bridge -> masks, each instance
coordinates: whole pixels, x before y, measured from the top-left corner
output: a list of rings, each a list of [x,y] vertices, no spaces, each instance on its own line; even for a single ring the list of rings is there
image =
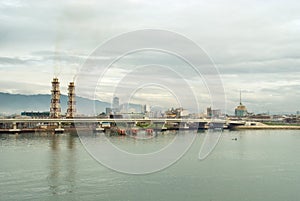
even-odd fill
[[[97,126],[101,128],[103,124],[109,123],[111,125],[113,124],[118,125],[118,123],[124,123],[128,126],[131,127],[140,123],[155,124],[153,125],[162,124],[162,125],[169,124],[177,124],[183,128],[188,128],[187,126],[192,124],[197,126],[197,128],[205,129],[208,125],[212,125],[216,128],[222,128],[226,124],[225,120],[217,119],[193,119],[163,118],[141,119],[119,119],[97,118],[46,118],[40,119],[42,118],[34,119],[21,118],[17,119],[0,119],[0,132],[27,132],[36,131],[38,126],[43,125],[53,125],[49,126],[50,130],[58,131],[64,131],[63,125],[69,124],[86,126],[87,128],[92,125]],[[46,129],[38,129],[38,131],[48,130]]]

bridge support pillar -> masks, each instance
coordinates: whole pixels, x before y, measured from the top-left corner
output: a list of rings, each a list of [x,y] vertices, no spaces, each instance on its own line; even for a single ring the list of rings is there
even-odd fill
[[[11,129],[16,130],[17,128],[17,123],[15,122],[12,123],[13,128]]]
[[[12,128],[8,130],[10,131],[8,132],[15,132],[16,133],[21,131],[21,129],[18,129],[17,126],[17,122],[12,122]]]
[[[61,123],[59,120],[58,124],[58,128],[55,128],[54,132],[57,133],[63,133],[64,132],[64,128],[62,128]]]

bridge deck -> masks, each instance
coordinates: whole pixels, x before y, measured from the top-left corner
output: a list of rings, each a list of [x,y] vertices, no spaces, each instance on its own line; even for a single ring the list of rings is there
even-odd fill
[[[177,122],[183,122],[202,123],[207,123],[212,122],[221,123],[225,123],[225,120],[217,119],[212,119],[214,120],[208,119],[159,119],[110,119],[90,118],[83,118],[63,119],[52,119],[48,118],[46,119],[0,119],[0,123],[51,123],[91,123],[106,122],[110,123],[115,122],[129,122],[127,123],[133,122],[131,123],[138,122],[149,122],[156,123]]]

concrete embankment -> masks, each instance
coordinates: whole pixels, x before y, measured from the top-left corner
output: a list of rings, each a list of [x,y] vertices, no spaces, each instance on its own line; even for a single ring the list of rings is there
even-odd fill
[[[300,130],[300,126],[288,125],[269,125],[257,122],[255,125],[241,125],[233,127],[233,129],[239,129],[237,130],[244,129],[274,129],[291,130]]]

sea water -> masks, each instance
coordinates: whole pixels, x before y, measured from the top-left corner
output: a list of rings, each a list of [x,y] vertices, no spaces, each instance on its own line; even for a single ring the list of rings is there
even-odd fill
[[[57,135],[47,134],[37,134],[1,135],[0,148],[0,200],[6,201],[19,200],[57,201],[62,200],[68,201],[85,200],[131,200],[135,201],[163,200],[180,201],[184,200],[207,201],[298,201],[300,197],[300,131],[294,130],[247,130],[243,131],[224,131],[218,144],[206,159],[198,160],[199,151],[207,132],[197,133],[194,142],[186,154],[170,167],[152,174],[136,175],[120,173],[103,166],[91,156],[82,144],[79,137],[68,134]],[[160,133],[149,140],[141,140],[123,136],[116,136],[108,137],[115,145],[128,152],[152,152],[169,144],[179,133],[174,132]],[[96,136],[94,140],[99,140],[103,135]],[[184,135],[194,135],[194,133],[185,132]]]

